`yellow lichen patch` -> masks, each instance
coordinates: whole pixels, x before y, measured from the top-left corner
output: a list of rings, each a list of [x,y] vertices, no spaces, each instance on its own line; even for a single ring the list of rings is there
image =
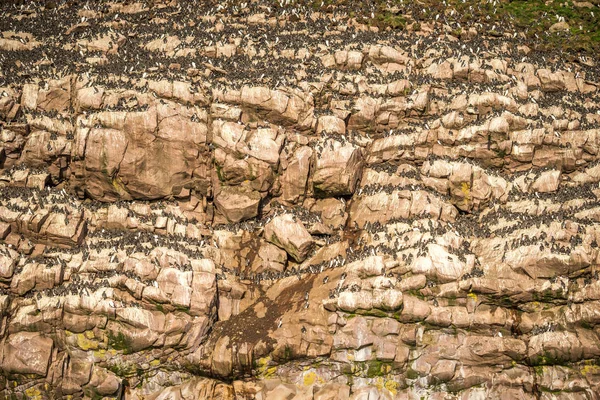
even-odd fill
[[[116,176],[118,177],[113,178],[111,182],[117,193],[122,196],[127,195],[128,193],[123,182],[120,177]]]
[[[311,371],[312,372],[309,372],[304,375],[303,382],[305,386],[310,386],[315,383],[317,376],[315,372]]]
[[[461,191],[464,197],[464,203],[467,204],[470,200],[470,184],[466,182],[462,182],[461,185]]]
[[[160,365],[160,360],[156,359],[151,361],[150,362],[149,364],[153,367],[157,367],[156,366]]]
[[[42,399],[42,398],[40,390],[35,387],[31,387],[33,388],[26,389],[25,392],[26,398],[31,400],[35,400]]]
[[[98,342],[93,340],[91,340],[84,334],[81,333],[77,334],[77,345],[83,350],[97,350],[98,348]]]
[[[265,357],[263,357],[258,359],[257,362],[258,367],[263,367],[267,365],[271,360],[271,357],[269,356]]]
[[[267,356],[268,357],[259,358],[256,362],[257,369],[259,374],[263,375],[268,372],[268,365],[271,360],[271,357]]]
[[[588,374],[599,374],[600,372],[600,366],[596,365],[586,365],[581,368],[580,372],[584,377]]]
[[[274,375],[277,370],[277,367],[274,366],[266,369],[266,373],[264,375],[265,378],[268,378]]]
[[[478,297],[477,296],[475,293],[469,292],[467,295],[468,297],[474,299],[472,300],[477,300]]]
[[[398,391],[398,383],[395,381],[391,380],[387,380],[384,385],[384,386],[392,395],[396,395]]]
[[[101,350],[97,350],[93,351],[93,354],[95,358],[103,359],[104,358],[106,354],[106,350],[104,349],[99,349]]]

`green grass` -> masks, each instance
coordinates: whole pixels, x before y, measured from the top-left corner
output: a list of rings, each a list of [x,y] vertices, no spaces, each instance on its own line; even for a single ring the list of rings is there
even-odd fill
[[[600,2],[596,0],[594,8],[575,7],[571,0],[562,1],[556,0],[500,0],[495,2],[487,0],[480,1],[470,0],[445,0],[448,6],[444,7],[442,2],[431,0],[421,0],[423,6],[411,11],[415,20],[426,21],[434,20],[438,16],[438,21],[445,19],[450,25],[459,24],[463,27],[471,26],[476,23],[484,24],[484,28],[480,29],[480,33],[497,36],[504,32],[513,33],[524,33],[529,41],[537,47],[543,50],[555,49],[573,51],[594,51],[600,49]],[[552,33],[548,29],[561,18],[570,25],[569,31]],[[393,3],[400,4],[399,0]]]
[[[417,1],[403,0],[374,0],[357,2],[353,0],[310,0],[313,10],[327,13],[345,10],[350,17],[354,17],[360,22],[379,27],[384,30],[402,30],[412,24],[412,28],[418,30],[421,23],[435,21],[450,25],[453,35],[459,35],[474,24],[482,24],[477,33],[492,36],[501,36],[505,33],[525,33],[528,45],[540,50],[558,50],[574,52],[595,52],[600,50],[600,0],[588,0],[594,7],[575,7],[572,0],[447,0],[421,0]],[[570,25],[569,31],[551,33],[548,28],[558,21],[560,16]]]
[[[133,352],[132,349],[131,342],[130,338],[126,337],[122,332],[115,333],[111,331],[107,332],[109,346],[114,349],[123,351],[123,354],[129,354]]]
[[[488,5],[487,8],[494,20],[498,22],[507,21],[512,23],[518,32],[523,32],[532,40],[539,43],[542,47],[555,48],[566,50],[592,50],[600,47],[600,8],[596,7],[592,9],[587,8],[575,7],[572,1],[543,1],[539,0],[533,1],[516,0],[518,1],[506,1],[499,4],[494,15],[494,8]],[[566,32],[550,33],[549,28],[561,18],[570,25],[570,30]]]

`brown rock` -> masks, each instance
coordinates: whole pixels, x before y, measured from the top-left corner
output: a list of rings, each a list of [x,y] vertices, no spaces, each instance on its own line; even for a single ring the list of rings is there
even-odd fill
[[[324,133],[331,134],[344,135],[346,132],[346,128],[345,124],[343,120],[335,116],[323,116],[318,119],[317,124],[316,133],[319,134]]]
[[[258,209],[261,199],[259,192],[252,191],[238,187],[223,187],[215,198],[215,205],[221,214],[223,214],[228,221],[233,222],[238,222],[252,218],[258,215]]]
[[[551,32],[568,31],[570,28],[569,24],[563,21],[555,23],[554,24],[550,26],[549,31]]]
[[[350,393],[350,388],[346,385],[339,384],[333,383],[327,383],[316,391],[314,394],[314,400],[345,400],[349,399]]]
[[[114,395],[120,388],[121,382],[119,378],[113,373],[103,368],[97,367],[95,366],[92,371],[91,379],[84,391],[89,393],[101,396]]]
[[[299,222],[296,222],[294,217],[289,214],[285,214],[276,217],[266,225],[264,229],[264,239],[283,249],[297,262],[301,262],[305,259],[312,249],[314,245],[314,240],[303,225]]]
[[[287,261],[287,253],[282,249],[270,243],[262,243],[258,251],[258,256],[253,263],[252,270],[258,273],[268,271],[273,271],[280,272],[285,269]]]
[[[305,194],[312,155],[313,153],[310,147],[304,146],[296,150],[288,164],[287,168],[281,179],[282,189],[282,196],[283,200],[293,203],[300,201]]]
[[[530,189],[531,191],[544,193],[553,192],[557,190],[560,183],[561,171],[557,170],[543,171],[538,178],[531,184]]]
[[[15,334],[10,335],[4,344],[3,350],[2,369],[7,372],[18,374],[33,374],[45,376],[50,362],[53,346],[53,340],[35,332],[20,332]]]
[[[105,112],[97,113],[77,128],[75,146],[78,159],[74,164],[76,172],[76,189],[98,199],[108,200],[120,198],[131,199],[155,199],[167,196],[185,196],[190,193],[187,188],[202,184],[206,177],[193,175],[195,171],[199,171],[205,161],[200,158],[200,146],[205,142],[207,128],[205,123],[191,121],[195,109],[167,103],[152,108],[145,112]],[[104,128],[87,127],[100,122]]]
[[[229,348],[230,338],[227,336],[222,336],[217,342],[213,351],[211,363],[211,370],[219,376],[227,376],[231,373],[232,369],[232,352],[230,346]]]
[[[323,150],[317,157],[314,176],[313,177],[313,185],[316,195],[325,197],[330,196],[348,195],[353,193],[362,171],[362,151],[357,147],[349,143],[343,144],[341,142],[333,140],[324,141]]]

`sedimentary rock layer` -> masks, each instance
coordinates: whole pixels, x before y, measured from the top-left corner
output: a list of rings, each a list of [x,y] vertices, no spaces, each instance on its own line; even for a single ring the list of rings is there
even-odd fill
[[[0,397],[50,399],[97,398],[152,399],[341,399],[452,398],[596,399],[600,388],[600,284],[598,277],[600,228],[600,81],[596,56],[565,57],[531,50],[517,33],[489,36],[470,26],[459,36],[440,20],[410,25],[405,31],[382,30],[362,24],[347,11],[301,5],[153,2],[52,3],[41,6],[2,5],[0,48],[0,371]]]

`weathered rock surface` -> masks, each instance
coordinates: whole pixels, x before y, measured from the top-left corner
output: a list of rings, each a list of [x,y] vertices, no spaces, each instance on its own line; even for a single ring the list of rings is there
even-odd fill
[[[314,244],[314,240],[310,234],[300,222],[295,221],[295,217],[286,213],[285,215],[276,216],[273,220],[267,223],[264,228],[264,236],[267,241],[285,250],[292,258],[298,262],[304,261]]]
[[[371,11],[392,19],[418,16],[418,3],[379,10],[355,1],[350,9],[339,2],[283,4],[161,1],[145,2],[50,2],[0,6],[0,399],[270,399],[597,399],[600,392],[600,206],[600,110],[598,56],[543,53],[526,46],[518,32],[502,34],[475,24],[458,29],[447,20],[453,4],[434,21],[407,24],[404,30],[384,30],[364,23]],[[585,2],[575,6],[600,15],[597,5]],[[566,35],[567,21],[550,28]]]

